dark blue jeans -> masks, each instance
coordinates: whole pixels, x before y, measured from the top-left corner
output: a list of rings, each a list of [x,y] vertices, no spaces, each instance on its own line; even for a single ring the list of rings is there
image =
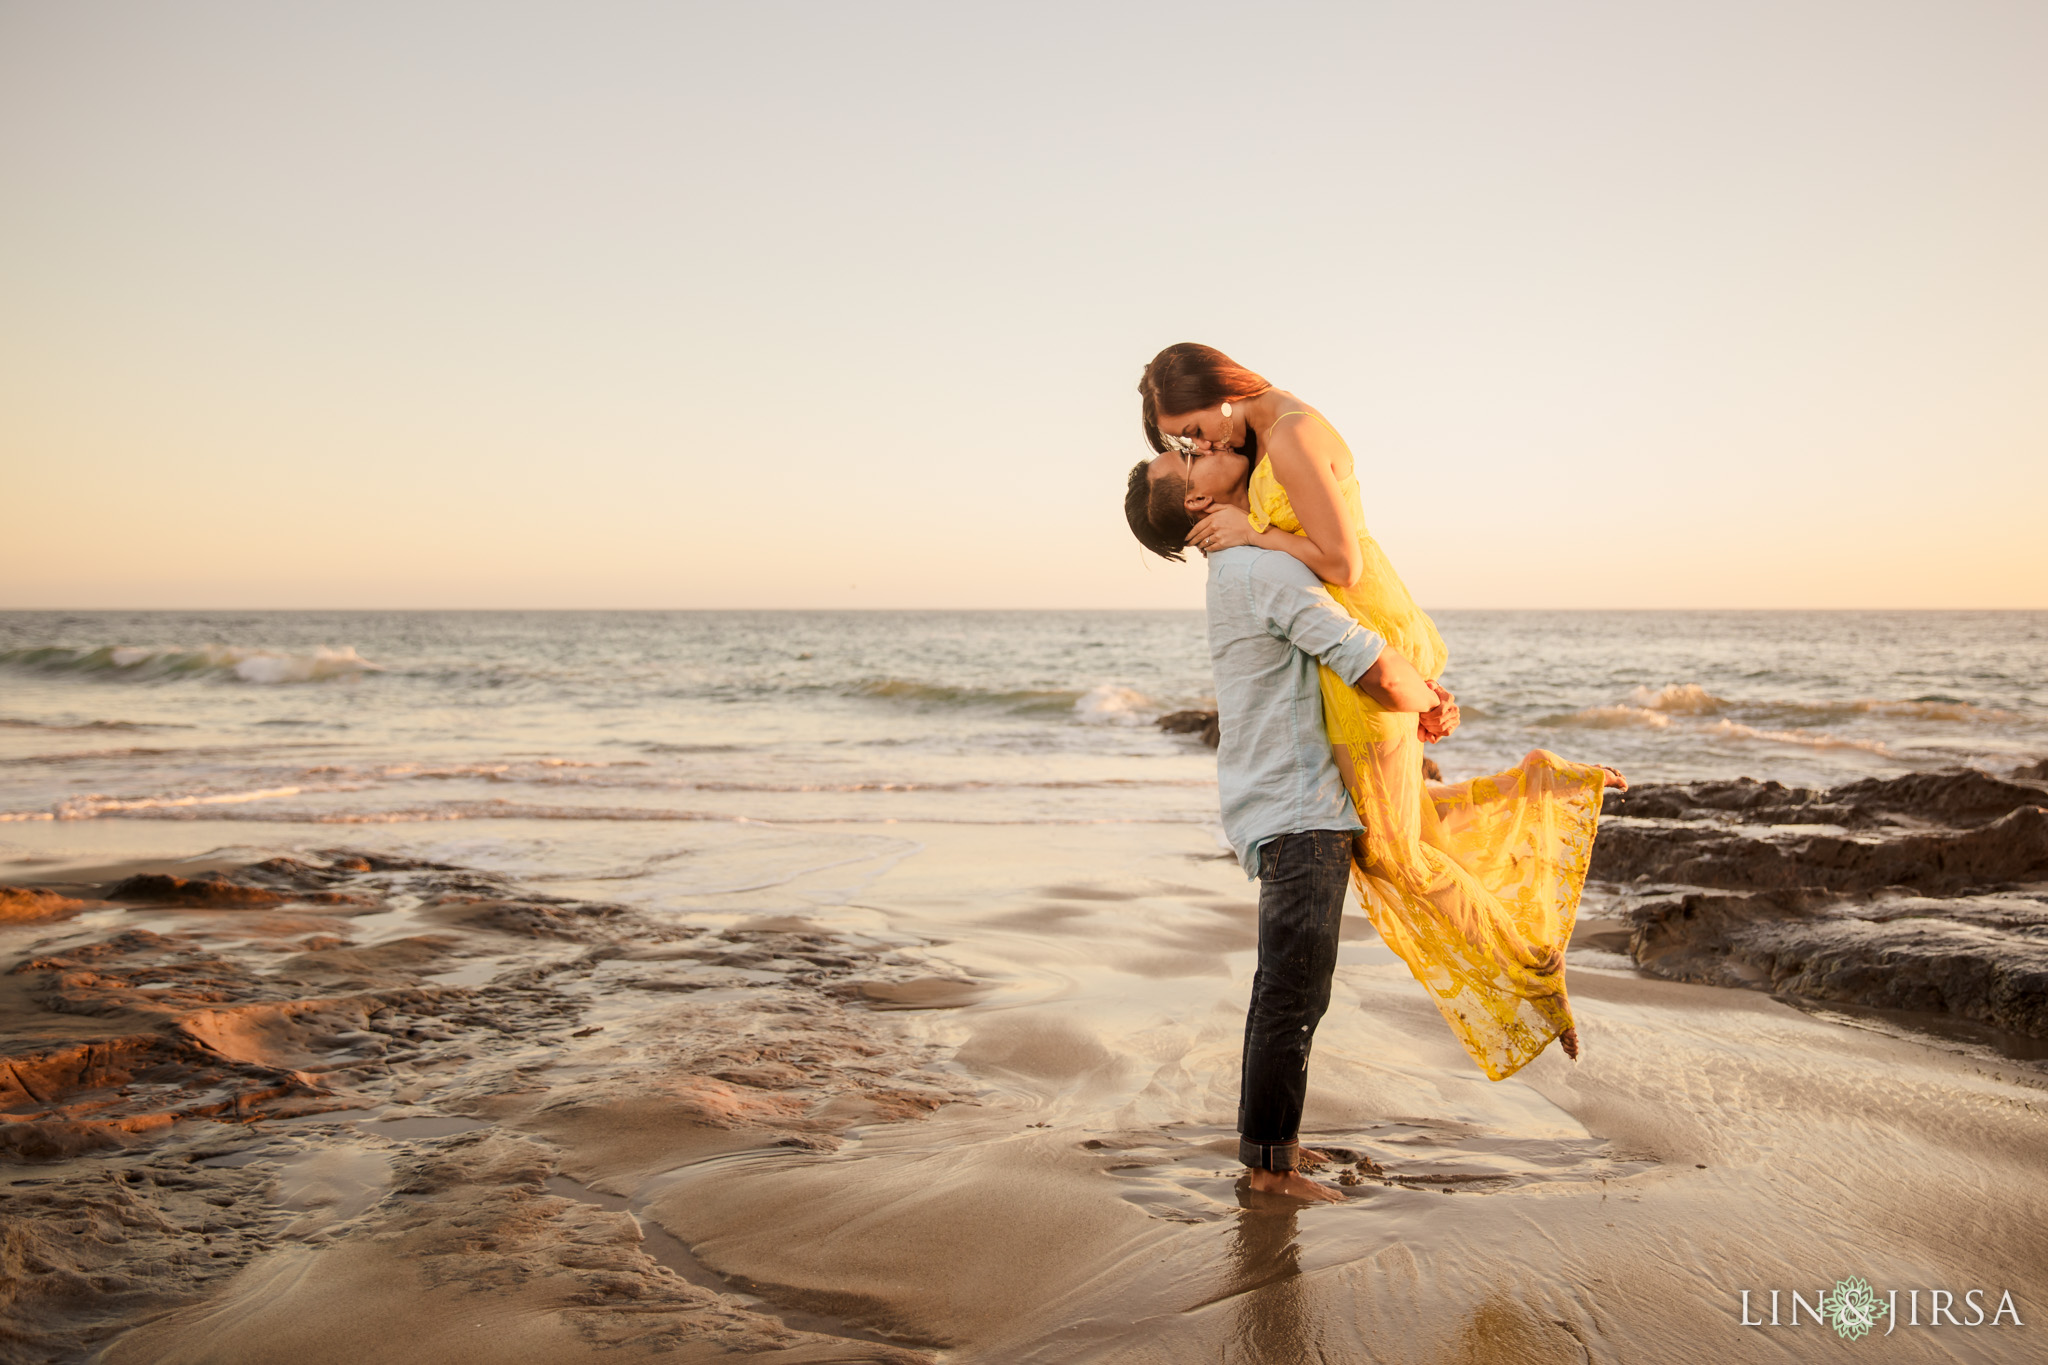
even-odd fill
[[[1307,1085],[1307,1066],[1315,1028],[1328,1007],[1338,948],[1339,928],[1352,861],[1353,831],[1316,830],[1277,836],[1262,845],[1257,961],[1244,1039],[1239,1113],[1240,1159],[1248,1166],[1279,1171],[1294,1170],[1299,1162],[1298,1133]]]

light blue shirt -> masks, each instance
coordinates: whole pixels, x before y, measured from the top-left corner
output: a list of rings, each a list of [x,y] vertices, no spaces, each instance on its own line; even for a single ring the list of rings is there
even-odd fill
[[[1376,661],[1385,643],[1339,606],[1313,572],[1290,554],[1241,545],[1208,556],[1207,622],[1219,716],[1218,773],[1223,829],[1249,878],[1259,877],[1260,845],[1277,835],[1318,829],[1362,830],[1334,761],[1324,723],[1318,662],[1352,685]]]

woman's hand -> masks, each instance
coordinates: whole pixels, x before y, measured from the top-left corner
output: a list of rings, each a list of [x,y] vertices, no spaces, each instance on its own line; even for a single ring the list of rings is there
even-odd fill
[[[1187,544],[1205,554],[1222,549],[1256,543],[1257,533],[1251,527],[1246,512],[1235,507],[1221,506],[1213,509],[1189,533]]]
[[[1460,722],[1459,709],[1452,694],[1435,681],[1426,679],[1425,683],[1438,700],[1436,707],[1418,715],[1418,732],[1426,744],[1439,742],[1454,732]]]

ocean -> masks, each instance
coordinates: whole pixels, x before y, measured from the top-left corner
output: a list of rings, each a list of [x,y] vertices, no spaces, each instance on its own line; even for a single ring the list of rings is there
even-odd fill
[[[1199,612],[642,612],[0,613],[0,836],[19,843],[34,823],[173,821],[416,826],[416,840],[447,840],[456,822],[511,819],[597,826],[691,822],[884,826],[894,822],[1215,824],[1213,756],[1192,739],[1159,732],[1160,713],[1207,704],[1213,692]],[[1508,767],[1532,746],[1621,767],[1634,782],[1745,776],[1809,785],[1964,763],[1998,770],[2048,754],[2048,613],[1844,613],[1444,612],[1440,618],[1465,726],[1434,753],[1450,778]]]
[[[841,867],[838,891],[925,846],[904,828],[1069,826],[1182,827],[1220,851],[1213,754],[1192,737],[1160,732],[1158,715],[1208,704],[1213,692],[1200,612],[794,612],[17,612],[0,614],[0,858],[71,861],[349,843],[549,880],[601,879],[610,898],[676,906]],[[1808,786],[1967,762],[1999,771],[2048,753],[2048,613],[1838,613],[1444,612],[1440,618],[1465,724],[1435,755],[1449,779],[1507,768],[1532,746],[1620,767],[1634,782],[1746,776]]]

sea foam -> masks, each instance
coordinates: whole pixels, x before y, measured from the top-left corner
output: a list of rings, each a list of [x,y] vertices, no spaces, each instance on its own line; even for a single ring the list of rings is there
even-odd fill
[[[1156,708],[1149,698],[1134,689],[1112,684],[1101,684],[1090,689],[1074,702],[1074,712],[1084,720],[1096,723],[1134,725],[1149,720]]]
[[[1654,691],[1640,686],[1634,689],[1629,698],[1631,706],[1658,713],[1697,715],[1718,713],[1731,704],[1696,683],[1670,685]]]

